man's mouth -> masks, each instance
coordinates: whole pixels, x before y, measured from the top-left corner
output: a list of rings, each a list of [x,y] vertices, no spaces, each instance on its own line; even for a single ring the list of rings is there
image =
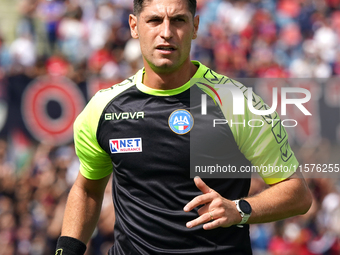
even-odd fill
[[[164,51],[175,51],[176,50],[175,47],[169,46],[160,46],[156,47],[156,49]]]

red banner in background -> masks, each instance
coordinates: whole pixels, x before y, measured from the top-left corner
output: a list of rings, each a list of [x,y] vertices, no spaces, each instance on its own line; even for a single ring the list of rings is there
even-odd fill
[[[96,78],[89,78],[86,83],[86,91],[82,91],[75,83],[64,77],[43,76],[37,78],[24,87],[24,92],[21,97],[20,108],[17,107],[18,103],[18,99],[7,102],[3,94],[0,98],[0,129],[5,126],[9,136],[14,129],[27,130],[26,134],[39,141],[49,141],[54,143],[60,145],[72,142],[73,136],[73,123],[75,119],[85,106],[87,100],[85,95],[90,99],[97,91],[111,87],[120,81],[107,80]],[[273,88],[277,88],[277,98],[278,100],[277,111],[282,120],[288,119],[284,124],[291,125],[295,123],[288,120],[292,119],[298,123],[295,127],[290,127],[286,128],[292,144],[300,145],[318,143],[321,139],[325,138],[334,143],[340,143],[340,82],[339,78],[324,79],[277,79],[273,78],[255,79],[235,79],[246,86],[254,87],[254,92],[260,96],[270,108],[272,104]],[[313,116],[305,116],[296,105],[287,104],[287,115],[281,115],[281,89],[285,87],[295,87],[307,89],[311,94],[311,98],[308,102],[303,104]],[[287,98],[299,98],[305,96],[300,93],[288,93]],[[11,112],[4,121],[9,110],[18,108],[18,111]],[[21,90],[19,86],[13,93]],[[15,86],[18,85],[14,83],[9,86]]]
[[[36,140],[41,141],[49,141],[56,145],[61,145],[72,141],[73,137],[73,123],[78,115],[85,106],[85,100],[83,94],[74,82],[64,77],[42,76],[32,81],[27,87],[22,97],[22,117],[27,129]]]

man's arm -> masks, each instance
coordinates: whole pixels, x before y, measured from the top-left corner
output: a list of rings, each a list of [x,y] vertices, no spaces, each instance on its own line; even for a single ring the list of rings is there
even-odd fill
[[[262,223],[274,221],[297,215],[306,213],[310,208],[312,201],[312,197],[304,179],[294,174],[293,176],[283,181],[273,185],[256,196],[245,198],[250,204],[252,207],[252,213],[247,223]],[[219,227],[228,227],[237,224],[242,220],[240,214],[237,210],[234,202],[223,198],[219,193],[208,187],[198,176],[194,179],[196,186],[204,193],[201,195],[196,197],[184,207],[184,211],[190,211],[200,205],[205,205],[198,210],[199,217],[187,223],[187,227],[190,228],[202,224],[205,230],[213,229]]]
[[[66,206],[63,222],[61,236],[67,236],[75,238],[86,244],[89,240],[95,228],[100,214],[104,192],[109,179],[110,175],[98,180],[90,180],[85,178],[80,172],[69,194]]]
[[[312,195],[303,177],[298,177],[296,173],[292,177],[271,186],[257,195],[245,199],[251,204],[253,210],[251,216],[248,221],[248,223],[261,223],[275,221],[294,216],[304,214],[308,211],[312,203]]]

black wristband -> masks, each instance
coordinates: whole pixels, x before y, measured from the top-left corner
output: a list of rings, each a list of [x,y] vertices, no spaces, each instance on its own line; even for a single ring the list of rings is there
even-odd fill
[[[55,255],[82,255],[84,254],[86,250],[86,246],[84,243],[77,239],[71,237],[65,236],[60,236],[57,243],[56,251]]]

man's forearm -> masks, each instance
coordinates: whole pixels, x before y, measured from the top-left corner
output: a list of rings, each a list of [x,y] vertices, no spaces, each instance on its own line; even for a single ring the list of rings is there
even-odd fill
[[[293,216],[306,213],[310,207],[312,202],[312,197],[306,183],[304,179],[298,178],[289,179],[275,185],[265,190],[259,194],[253,197],[245,198],[251,204],[252,208],[252,213],[247,223],[251,224],[254,223],[262,223],[274,221],[279,220]]]
[[[109,177],[104,178],[104,180],[98,181],[102,184],[97,186],[100,188],[94,189],[87,189],[88,183],[84,185],[83,183],[84,177],[78,176],[76,183],[73,186],[71,190],[68,198],[66,207],[64,217],[61,235],[64,236],[69,236],[77,239],[81,241],[86,244],[89,240],[94,230],[98,220],[100,214],[103,197],[103,192],[105,188],[107,181]],[[79,177],[82,180],[78,181]],[[97,181],[91,181],[94,182],[99,182]]]
[[[295,178],[290,178],[274,185],[255,196],[245,198],[250,204],[252,208],[252,213],[246,224],[257,223],[264,223],[284,219],[293,216],[306,213],[310,207],[312,202],[312,197],[308,188],[303,178],[298,178],[294,175]],[[187,222],[186,227],[191,228],[203,224],[203,229],[208,230],[220,227],[228,227],[239,224],[242,220],[241,215],[237,209],[234,202],[223,197],[217,192],[205,184],[199,177],[195,177],[194,180],[197,188],[201,190],[203,194],[195,197],[182,209],[188,212],[198,206],[202,205],[198,211],[199,217]]]
[[[61,235],[73,237],[81,241],[86,244],[91,236],[97,223],[100,212],[101,204],[102,203],[92,198],[87,196],[87,194],[80,190],[76,187],[73,187],[69,195],[66,207],[65,212],[63,223],[62,231]]]

